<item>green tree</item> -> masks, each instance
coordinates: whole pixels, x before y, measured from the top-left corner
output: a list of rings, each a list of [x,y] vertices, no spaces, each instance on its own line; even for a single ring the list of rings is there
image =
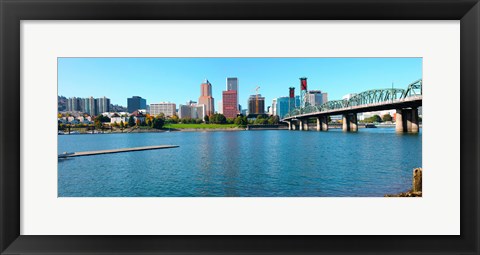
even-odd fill
[[[156,129],[161,129],[164,125],[165,122],[164,119],[160,118],[154,118],[152,123],[153,123],[152,127]]]
[[[123,121],[122,119],[120,123],[120,128],[122,128],[122,130],[125,126],[124,122]]]
[[[383,115],[382,119],[384,122],[388,121],[392,121],[393,118],[392,117],[390,114],[386,114],[384,115]]]
[[[135,120],[133,116],[130,116],[128,122],[128,126],[131,127],[135,126]]]
[[[178,123],[179,121],[179,117],[175,114],[171,116],[170,119],[172,123]]]
[[[382,120],[380,116],[379,115],[376,115],[372,116],[373,123],[374,122],[382,122]]]
[[[207,115],[205,115],[204,118],[205,123],[209,123],[209,116]]]

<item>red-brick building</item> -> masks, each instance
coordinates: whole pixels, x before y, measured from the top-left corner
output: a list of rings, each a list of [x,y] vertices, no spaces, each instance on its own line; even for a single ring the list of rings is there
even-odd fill
[[[238,113],[238,103],[237,90],[226,90],[228,91],[223,91],[222,101],[223,107],[223,115],[227,118],[236,118]]]

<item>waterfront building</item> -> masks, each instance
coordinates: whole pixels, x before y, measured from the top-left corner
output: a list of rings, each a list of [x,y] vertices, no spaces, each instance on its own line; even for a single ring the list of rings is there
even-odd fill
[[[277,115],[280,117],[278,118],[282,118],[288,113],[289,113],[290,102],[290,98],[285,96],[286,97],[282,97],[276,98],[275,111],[275,115]],[[298,100],[299,102],[299,97]]]
[[[277,112],[277,107],[276,109],[277,103],[277,98],[274,98],[272,101],[272,105],[271,110],[272,108],[272,114],[273,116],[278,115]]]
[[[262,94],[257,94],[259,95],[251,95],[248,100],[248,109],[249,115],[252,115],[265,114],[265,98],[260,95]]]
[[[223,102],[221,101],[220,100],[217,104],[217,110],[218,108],[217,112],[220,114],[223,114]]]
[[[82,101],[83,99],[83,104],[84,108],[83,112],[84,112],[90,115],[91,110],[90,107],[91,106],[90,103],[90,98],[83,98]]]
[[[158,103],[150,104],[150,114],[154,116],[156,116],[162,113],[166,116],[164,117],[172,116],[176,114],[176,105],[175,103],[165,102],[162,102]]]
[[[322,91],[318,90],[311,90],[307,92],[307,102],[311,105],[319,106],[328,101],[328,97],[327,93],[322,93]]]
[[[80,111],[79,102],[79,98],[73,97],[69,98],[68,97],[67,104],[67,111],[71,112],[76,111]]]
[[[145,109],[145,111],[147,107],[146,100],[139,96],[134,96],[130,98],[127,98],[127,110],[130,114],[131,113],[140,109]]]
[[[238,78],[236,77],[227,77],[226,80],[226,91],[233,91],[231,90],[237,91],[237,94],[236,101],[238,105],[239,99],[239,85]],[[237,109],[239,113],[240,111],[240,107],[239,109],[237,105]]]
[[[204,113],[207,115],[211,115],[215,113],[214,100],[212,96],[212,86],[210,82],[206,79],[205,80],[201,85],[201,94],[197,103],[205,105],[206,112]]]
[[[95,99],[92,97],[90,97],[89,100],[89,105],[90,111],[87,113],[91,116],[96,116],[98,114],[97,103],[96,104],[97,99]]]
[[[116,124],[114,123],[120,124],[123,120],[124,125],[126,125],[128,123],[129,117],[113,117],[109,119],[111,120],[110,123],[112,124]]]
[[[139,111],[135,111],[129,116],[133,116],[135,123],[139,122],[141,123],[145,122],[145,120],[146,116],[141,112]]]
[[[191,101],[186,103],[188,104],[186,105],[179,105],[179,109],[178,114],[179,112],[179,118],[184,119],[202,119],[202,122],[205,115],[205,105],[201,104],[197,104],[196,102]]]
[[[236,118],[239,112],[238,111],[238,101],[237,94],[238,96],[237,90],[226,90],[228,91],[223,91],[222,95],[222,99],[223,115],[227,118]]]
[[[105,97],[99,98],[97,99],[97,103],[98,113],[109,112],[110,108],[110,99]]]

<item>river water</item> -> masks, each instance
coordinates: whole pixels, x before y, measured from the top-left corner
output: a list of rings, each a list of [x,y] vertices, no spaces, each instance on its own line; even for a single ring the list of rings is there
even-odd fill
[[[89,156],[58,160],[58,197],[277,197],[375,197],[406,191],[411,188],[412,169],[422,165],[422,135],[396,134],[394,128],[377,128],[375,129],[361,129],[356,133],[345,133],[338,129],[332,129],[327,132],[274,130],[242,131],[213,131],[114,134],[58,135],[58,152],[73,152],[157,145],[179,145],[179,148]]]

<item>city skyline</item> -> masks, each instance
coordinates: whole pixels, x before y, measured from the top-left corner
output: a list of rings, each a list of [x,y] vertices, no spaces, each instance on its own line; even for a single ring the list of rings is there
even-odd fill
[[[288,88],[294,86],[298,95],[300,85],[299,78],[304,76],[308,78],[308,90],[320,90],[328,93],[330,100],[340,99],[346,94],[359,92],[373,88],[388,88],[392,86],[397,87],[403,87],[413,81],[422,77],[422,58],[416,58],[58,58],[58,94],[67,97],[99,97],[106,96],[110,98],[112,104],[127,106],[127,98],[134,96],[140,96],[146,99],[148,103],[171,102],[181,104],[199,98],[198,86],[207,78],[212,85],[212,97],[217,100],[222,100],[222,93],[225,88],[226,77],[236,77],[243,83],[239,88],[239,104],[246,108],[249,96],[255,94],[255,88],[259,85],[261,94],[265,97],[266,105],[270,105],[274,98],[288,96]]]

